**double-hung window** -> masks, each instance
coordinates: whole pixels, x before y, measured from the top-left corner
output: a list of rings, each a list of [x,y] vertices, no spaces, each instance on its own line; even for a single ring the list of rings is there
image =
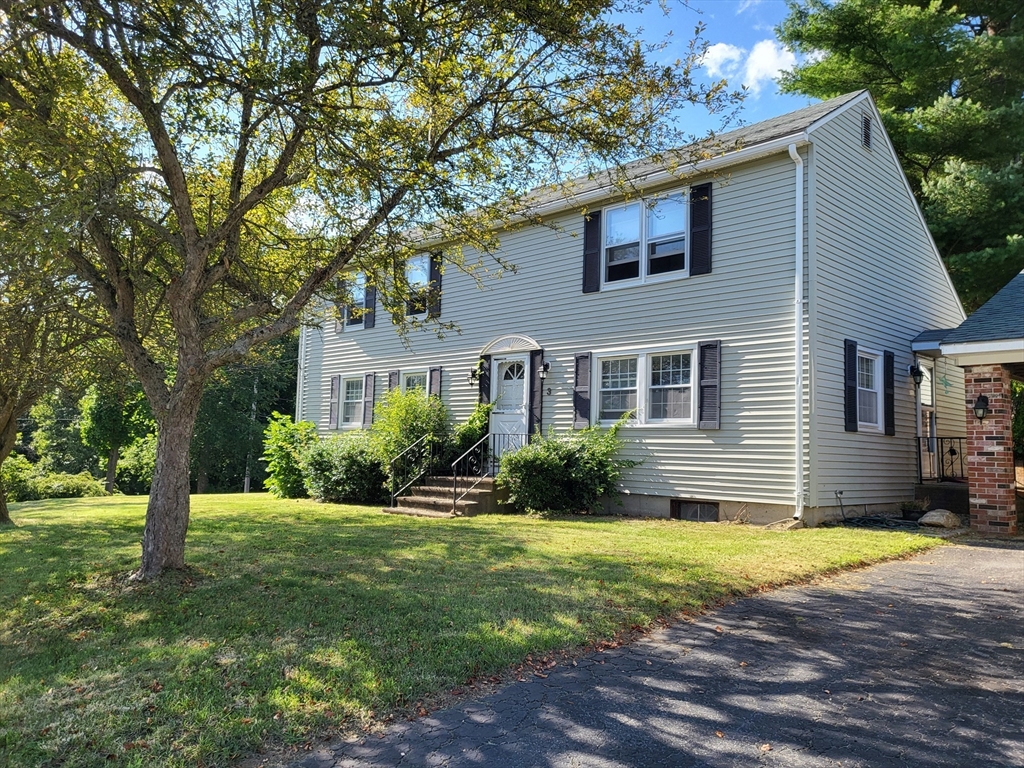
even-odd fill
[[[408,259],[406,263],[406,278],[409,290],[409,297],[407,303],[407,314],[412,315],[426,313],[428,306],[428,291],[430,279],[430,254],[419,254]]]
[[[360,378],[346,378],[342,380],[342,392],[341,425],[346,426],[358,426],[361,422],[364,380]]]
[[[366,310],[366,278],[364,273],[360,272],[345,281],[347,297],[344,303],[338,305],[339,319],[336,327],[338,331],[362,327],[364,323],[364,317]]]
[[[694,400],[692,374],[694,351],[692,347],[684,349],[648,352],[629,356],[598,356],[597,383],[599,408],[598,419],[603,422],[615,421],[630,411],[634,412],[632,421],[645,424],[668,423],[694,424]]]
[[[402,378],[402,385],[403,391],[407,392],[417,390],[426,393],[427,389],[427,382],[428,380],[426,371],[412,372],[403,373]]]
[[[604,214],[603,253],[603,280],[605,284],[620,282],[642,282],[663,275],[683,275],[687,269],[686,252],[687,208],[686,197],[683,193],[676,193],[662,198],[650,204],[635,202],[607,209]]]
[[[857,404],[858,422],[860,426],[879,428],[881,424],[881,389],[880,356],[858,350],[857,357]]]

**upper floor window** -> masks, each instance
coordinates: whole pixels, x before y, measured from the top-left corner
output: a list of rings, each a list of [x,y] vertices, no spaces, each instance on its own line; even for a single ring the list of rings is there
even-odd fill
[[[407,301],[407,314],[422,314],[428,310],[428,289],[430,282],[430,254],[419,254],[408,259],[406,263],[406,278],[409,289],[409,297]]]
[[[337,306],[339,316],[336,325],[336,330],[341,331],[347,328],[363,326],[367,305],[367,297],[366,278],[364,273],[360,272],[344,281],[344,287],[347,293],[347,300]]]
[[[604,283],[610,283],[621,281],[643,281],[663,274],[684,272],[686,268],[687,203],[684,194],[678,193],[661,199],[652,204],[635,202],[607,209],[604,216],[603,253]]]

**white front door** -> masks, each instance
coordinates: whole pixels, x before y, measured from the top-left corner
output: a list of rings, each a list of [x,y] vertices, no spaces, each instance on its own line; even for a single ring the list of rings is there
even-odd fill
[[[491,454],[495,459],[508,450],[514,450],[527,443],[528,417],[527,407],[529,372],[529,355],[493,356],[491,363],[491,401],[494,405],[490,417],[490,430],[492,437]]]

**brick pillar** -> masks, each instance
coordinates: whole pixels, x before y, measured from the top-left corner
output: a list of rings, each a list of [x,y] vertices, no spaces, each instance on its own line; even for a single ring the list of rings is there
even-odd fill
[[[1015,479],[1012,448],[1012,429],[1010,375],[1000,364],[965,367],[965,385],[967,416],[967,453],[971,528],[979,532],[1009,535],[1016,535]],[[989,403],[989,413],[983,421],[978,420],[973,410],[974,404],[979,395],[987,396]]]

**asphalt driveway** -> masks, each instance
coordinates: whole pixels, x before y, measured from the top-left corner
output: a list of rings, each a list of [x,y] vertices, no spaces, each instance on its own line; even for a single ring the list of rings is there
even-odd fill
[[[690,623],[679,623],[631,646],[592,656],[502,690],[355,742],[338,743],[291,764],[295,768],[358,768],[406,766],[570,766],[611,768],[669,766],[952,766],[1023,766],[1024,751],[1024,541],[1007,542],[977,541],[939,548],[918,557],[737,601]]]

